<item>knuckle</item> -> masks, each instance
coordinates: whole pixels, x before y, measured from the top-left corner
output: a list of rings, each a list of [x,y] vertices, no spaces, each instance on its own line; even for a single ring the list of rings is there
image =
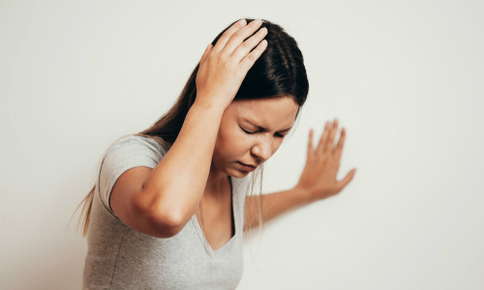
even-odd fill
[[[235,41],[240,42],[244,41],[245,39],[248,35],[247,36],[247,31],[242,29],[242,30],[237,31],[233,36]]]
[[[214,58],[215,59],[219,62],[223,62],[224,61],[228,58],[228,54],[226,50],[224,49],[225,50],[220,50]]]
[[[240,32],[237,32],[235,33],[231,36],[229,41],[227,42],[234,43],[238,42],[241,37],[240,34]]]
[[[233,63],[230,59],[226,59],[222,64],[223,65],[223,69],[227,71],[229,71],[233,70]]]
[[[220,63],[223,68],[226,69],[229,67],[230,67],[230,61],[229,63],[228,59],[224,58],[225,59],[222,59]]]
[[[236,53],[239,57],[242,57],[249,54],[247,53],[250,51],[250,47],[246,44],[245,43],[243,44],[237,48],[236,52],[234,54]]]
[[[251,41],[246,41],[242,43],[240,47],[243,51],[247,51],[252,44]]]
[[[219,58],[220,62],[224,64],[224,65],[228,63],[230,58],[230,54],[229,56],[227,53],[221,53],[219,56]]]
[[[237,38],[241,38],[245,33],[245,31],[243,27],[242,29],[240,29],[233,34],[233,37]]]

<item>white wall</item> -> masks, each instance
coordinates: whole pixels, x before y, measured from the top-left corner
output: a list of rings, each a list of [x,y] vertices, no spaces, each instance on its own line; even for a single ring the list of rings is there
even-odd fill
[[[483,5],[481,1],[307,1],[252,1],[199,3],[150,1],[0,1],[1,63],[0,68],[1,188],[0,223],[1,228],[0,289],[80,289],[86,243],[75,230],[76,220],[69,220],[75,208],[91,187],[100,155],[116,137],[147,128],[172,104],[209,41],[229,23],[241,17],[264,18],[282,25],[297,40],[304,55],[310,83],[310,93],[296,130],[265,167],[264,193],[287,189],[296,182],[304,163],[308,128],[315,128],[318,138],[324,121],[337,117],[348,132],[340,176],[355,166],[358,170],[352,183],[338,195],[293,211],[269,224],[262,238],[248,242],[244,276],[238,289],[376,289],[475,290],[484,288],[484,198],[483,115],[478,115],[483,109]]]

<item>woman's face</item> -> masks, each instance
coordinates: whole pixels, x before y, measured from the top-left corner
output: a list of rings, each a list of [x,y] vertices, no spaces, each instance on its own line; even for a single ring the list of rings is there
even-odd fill
[[[251,100],[242,100],[234,101],[228,106],[223,114],[213,154],[211,173],[234,176],[240,178],[245,176],[252,170],[248,170],[238,163],[241,162],[246,164],[258,166],[270,158],[277,150],[281,144],[285,136],[294,124],[299,105],[294,101],[292,97],[277,97],[279,98]]]

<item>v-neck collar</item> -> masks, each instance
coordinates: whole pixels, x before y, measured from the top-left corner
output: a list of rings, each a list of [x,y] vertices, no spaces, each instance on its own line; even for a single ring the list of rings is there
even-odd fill
[[[210,257],[217,255],[222,252],[232,244],[239,234],[240,229],[238,225],[239,213],[238,209],[239,199],[237,184],[234,180],[232,176],[228,176],[231,184],[231,203],[232,207],[231,214],[231,218],[233,218],[234,226],[234,235],[220,247],[216,250],[212,248],[212,247],[208,241],[202,228],[199,223],[195,213],[192,217],[191,221],[206,251]]]

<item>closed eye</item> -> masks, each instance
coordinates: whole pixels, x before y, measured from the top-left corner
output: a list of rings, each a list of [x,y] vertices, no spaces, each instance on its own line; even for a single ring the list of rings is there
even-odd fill
[[[257,131],[251,132],[253,131],[248,131],[239,126],[241,129],[243,131],[248,134],[252,134],[250,135],[258,133]],[[279,134],[276,134],[276,136],[280,138],[284,138],[286,136],[282,134],[277,133]]]

